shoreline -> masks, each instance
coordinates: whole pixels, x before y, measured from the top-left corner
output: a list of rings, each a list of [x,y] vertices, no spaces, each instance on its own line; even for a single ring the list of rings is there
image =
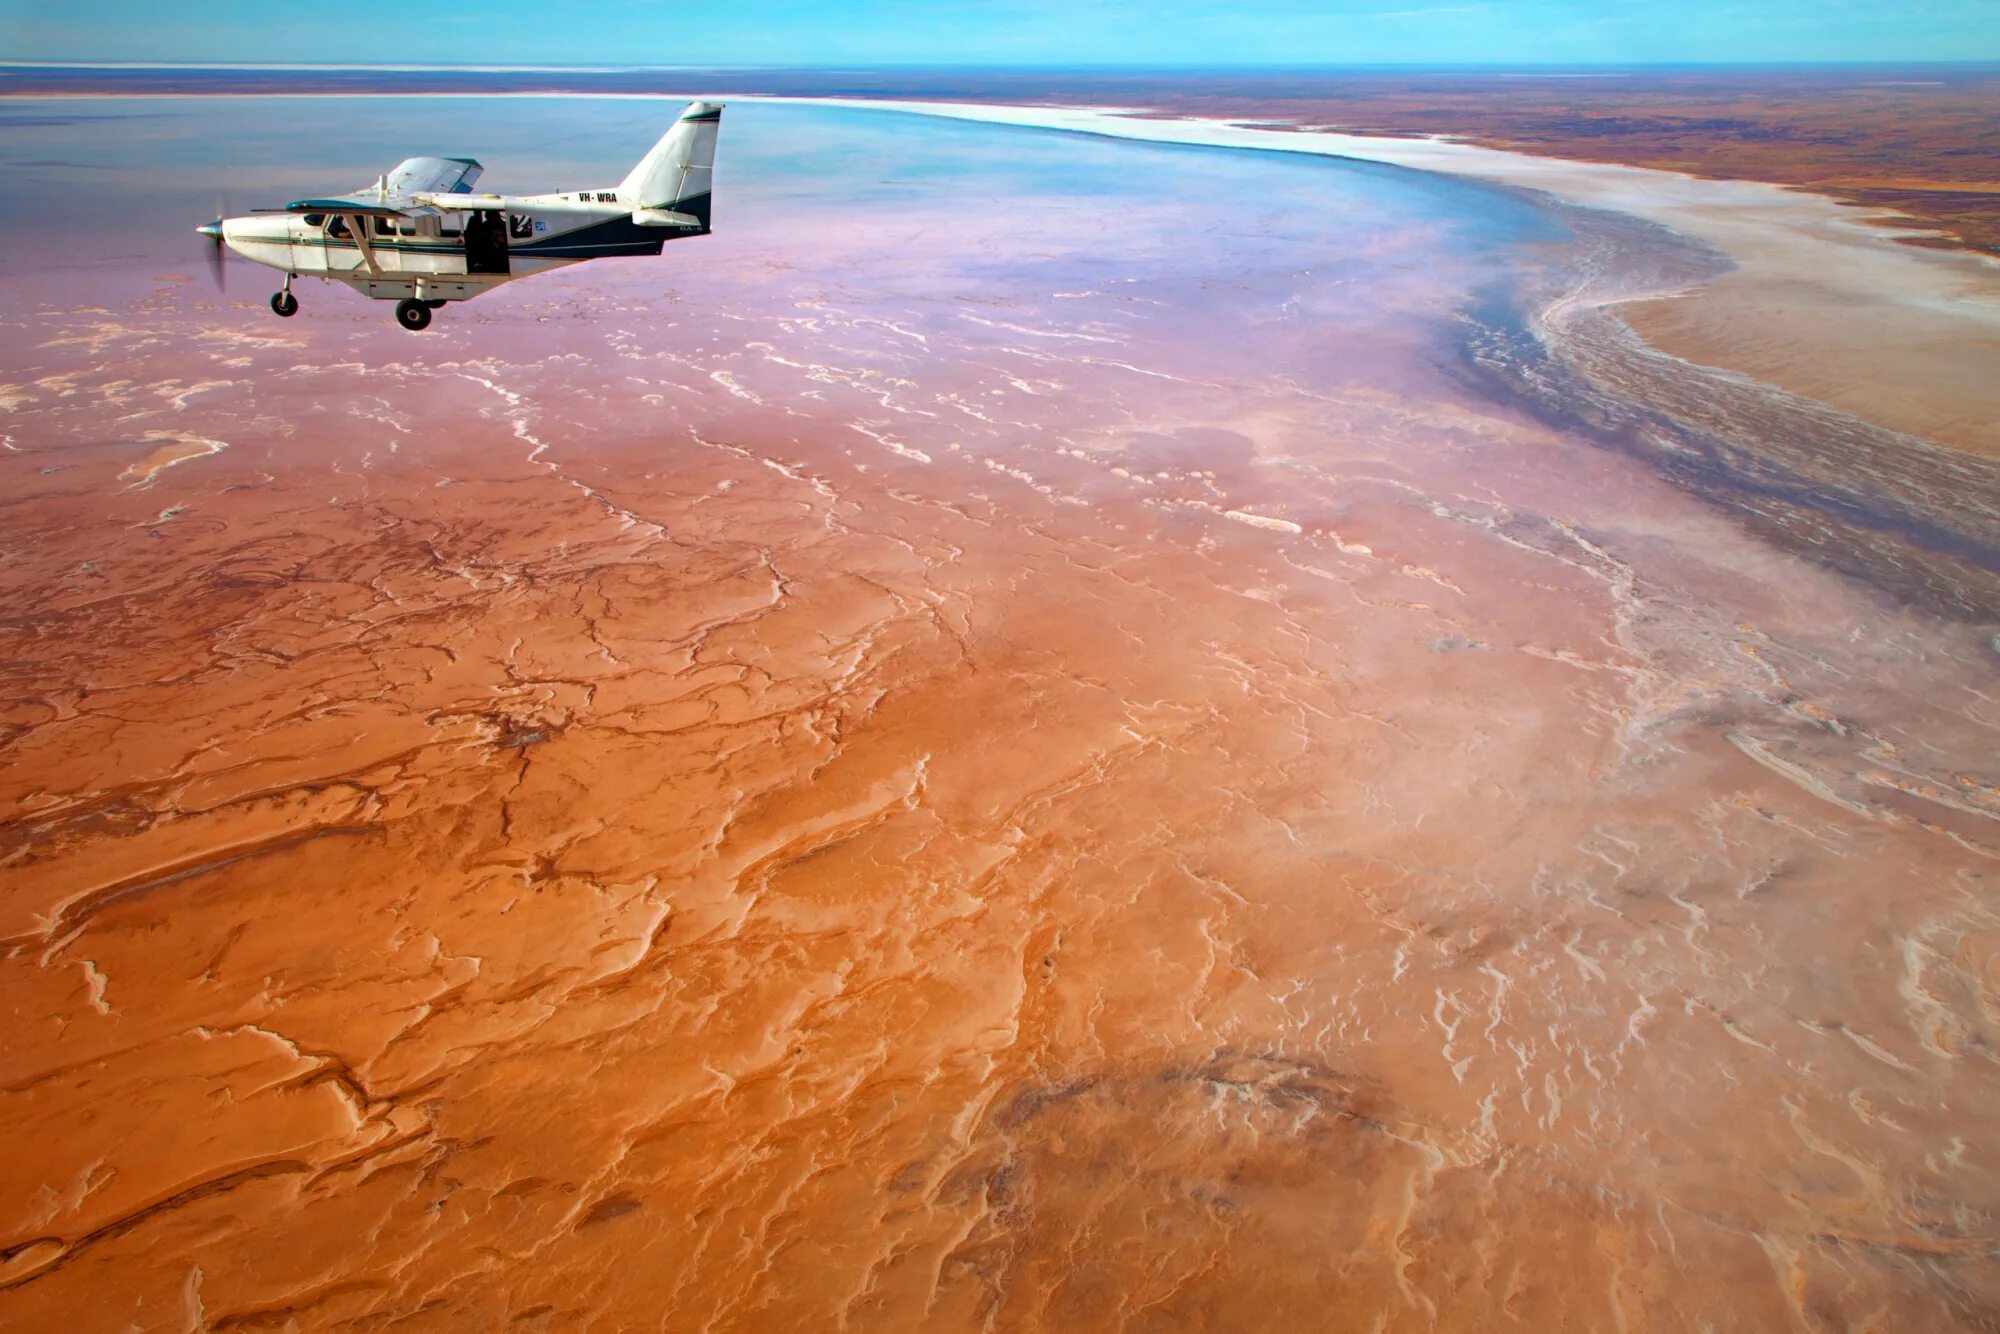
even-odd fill
[[[1617,212],[1659,225],[1717,249],[1735,265],[1733,271],[1671,292],[1643,293],[1605,303],[1651,348],[1681,360],[1743,375],[1834,408],[1866,423],[1955,451],[2000,459],[2000,263],[1975,253],[1899,245],[1898,236],[1928,234],[1920,224],[1888,211],[1860,209],[1818,194],[1764,182],[1709,179],[1647,168],[1540,157],[1452,140],[1355,135],[1309,128],[1274,129],[1211,118],[1168,117],[1142,108],[1029,106],[737,94],[737,101],[854,107],[1166,144],[1232,148],[1350,159],[1537,191],[1569,205]]]
[[[1533,154],[1450,138],[1353,134],[1270,118],[1179,116],[1144,106],[1072,106],[728,92],[712,96],[737,102],[865,109],[1146,142],[1342,158],[1539,192],[1565,205],[1611,211],[1661,226],[1718,250],[1735,266],[1729,273],[1671,290],[1637,293],[1603,303],[1650,348],[1674,359],[1749,378],[1833,408],[1860,421],[1956,453],[2000,460],[2000,260],[1975,251],[1903,244],[1903,238],[1937,235],[1920,220],[1888,209],[1860,207],[1802,187],[1745,179],[1718,179],[1644,167]],[[517,98],[675,102],[707,92],[388,90],[384,91],[0,92],[1,101],[344,97],[372,99]]]

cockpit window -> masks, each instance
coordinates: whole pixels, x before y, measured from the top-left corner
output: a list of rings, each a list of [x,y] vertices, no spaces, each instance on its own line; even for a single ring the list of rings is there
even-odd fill
[[[318,228],[322,226],[326,219],[326,215],[315,213],[304,214],[304,221],[309,227]]]

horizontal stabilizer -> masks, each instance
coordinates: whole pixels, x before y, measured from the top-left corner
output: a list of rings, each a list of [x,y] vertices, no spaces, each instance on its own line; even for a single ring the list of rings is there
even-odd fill
[[[691,229],[701,229],[705,224],[701,218],[691,214],[656,208],[645,208],[634,211],[631,216],[633,223],[648,227],[677,227]]]

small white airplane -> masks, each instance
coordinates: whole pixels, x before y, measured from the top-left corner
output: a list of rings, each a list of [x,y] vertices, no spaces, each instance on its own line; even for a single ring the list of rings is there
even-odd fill
[[[588,259],[659,254],[665,241],[710,233],[713,166],[722,105],[696,100],[617,187],[526,196],[473,193],[482,165],[467,158],[416,157],[352,195],[302,200],[247,216],[218,219],[195,230],[214,240],[218,277],[223,245],[243,257],[286,273],[285,282],[269,303],[278,316],[291,317],[299,308],[291,283],[302,274],[345,283],[371,298],[397,301],[395,317],[406,330],[424,330],[435,308],[472,298],[513,279]]]

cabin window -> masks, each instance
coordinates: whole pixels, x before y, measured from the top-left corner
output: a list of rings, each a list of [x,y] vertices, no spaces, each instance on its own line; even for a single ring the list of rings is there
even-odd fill
[[[532,239],[534,232],[534,222],[531,215],[509,214],[509,235],[515,239]]]
[[[303,220],[308,227],[318,229],[326,223],[326,215],[317,213],[310,213],[305,215]]]

